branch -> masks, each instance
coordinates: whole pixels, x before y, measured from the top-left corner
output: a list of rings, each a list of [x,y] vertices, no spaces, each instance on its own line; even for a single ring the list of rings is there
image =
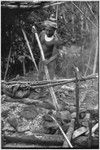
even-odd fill
[[[74,132],[74,127],[75,119],[72,119],[67,133],[66,134],[70,142],[73,132]],[[68,143],[65,141],[64,140],[63,147],[69,148],[68,147]]]
[[[6,82],[4,80],[0,83],[2,83],[2,86],[6,85],[4,86],[9,85],[9,87],[11,86],[15,86],[19,84],[21,85],[19,86],[23,88],[24,87],[29,87],[34,89],[35,88],[45,87],[52,86],[56,86],[65,84],[73,82],[77,81],[76,80],[76,78],[71,78],[73,79],[63,79],[52,81],[54,80],[48,81],[47,80],[35,82],[29,81],[31,82],[27,81],[29,82],[22,81],[18,81]],[[86,77],[79,79],[79,81],[84,81],[98,78],[98,74],[94,74],[96,75],[90,75]]]
[[[43,7],[44,8],[51,7],[49,6],[59,5],[65,3],[67,1],[63,1],[63,2],[52,3]]]
[[[96,42],[96,49],[94,61],[93,74],[95,74],[97,65],[98,53],[98,39]]]
[[[89,19],[84,13],[75,3],[71,2],[73,4],[84,16],[94,27],[98,28],[98,26]]]
[[[94,14],[89,4],[88,3],[87,1],[86,3],[91,13],[94,17],[97,22],[97,19]]]

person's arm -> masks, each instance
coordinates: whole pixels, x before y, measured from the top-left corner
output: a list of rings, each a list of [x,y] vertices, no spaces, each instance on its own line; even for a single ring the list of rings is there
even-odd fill
[[[55,33],[54,37],[55,35],[55,45],[58,46],[62,46],[65,42],[65,41],[61,39],[59,35],[56,33]]]

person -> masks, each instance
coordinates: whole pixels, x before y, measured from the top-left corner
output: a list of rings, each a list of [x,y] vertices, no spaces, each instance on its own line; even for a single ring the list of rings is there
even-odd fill
[[[54,79],[55,74],[56,60],[59,53],[58,48],[62,43],[62,41],[58,35],[56,31],[57,27],[57,24],[54,18],[50,17],[50,19],[44,22],[45,28],[46,29],[42,31],[39,36],[40,42],[41,42],[44,54],[46,60],[43,62],[40,56],[39,67],[39,76],[38,78],[40,81],[44,79],[45,75],[44,68],[44,64],[46,64],[47,65],[51,81],[53,79]],[[41,88],[41,92],[40,92],[41,94],[39,95],[43,94],[44,88]]]

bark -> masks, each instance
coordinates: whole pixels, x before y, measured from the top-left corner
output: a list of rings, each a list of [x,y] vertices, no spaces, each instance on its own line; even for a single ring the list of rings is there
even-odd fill
[[[37,133],[37,134],[30,135],[20,134],[4,135],[4,139],[5,139],[7,143],[20,143],[18,142],[25,143],[33,144],[48,145],[62,145],[64,138],[63,140],[63,136],[59,135],[55,135],[45,134],[41,134]]]

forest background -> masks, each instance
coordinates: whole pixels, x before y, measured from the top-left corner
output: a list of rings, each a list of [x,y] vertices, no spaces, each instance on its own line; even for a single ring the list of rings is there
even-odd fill
[[[39,34],[44,28],[43,22],[49,18],[52,13],[57,20],[58,27],[57,32],[62,39],[66,40],[66,44],[61,47],[62,56],[58,58],[56,65],[56,75],[60,77],[70,78],[74,76],[72,66],[73,64],[79,68],[80,73],[84,76],[94,73],[97,73],[99,64],[98,38],[99,33],[98,29],[99,23],[98,25],[99,19],[99,1],[83,1],[73,2],[69,1],[65,2],[55,2],[57,1],[51,2],[30,2],[24,1],[26,2],[2,1],[1,4],[1,71],[2,69],[1,75],[3,80],[6,77],[7,80],[13,78],[18,74],[22,76],[32,71],[35,72],[35,68],[30,56],[30,54],[27,45],[23,36],[22,29],[23,28],[26,34],[28,39],[34,56],[38,66],[40,55],[38,46],[36,46],[36,40],[34,35],[32,32],[32,26],[35,25]],[[5,73],[7,69],[7,63],[9,57],[9,62],[8,69],[7,73]],[[25,68],[23,69],[23,64]]]

